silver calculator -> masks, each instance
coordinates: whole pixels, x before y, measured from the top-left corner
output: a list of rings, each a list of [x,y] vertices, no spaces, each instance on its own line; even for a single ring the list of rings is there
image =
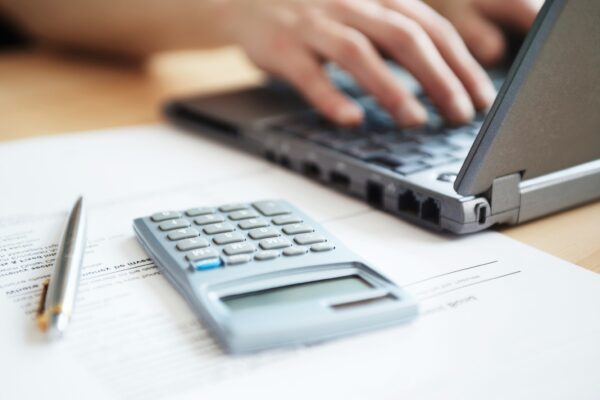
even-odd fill
[[[179,211],[165,211],[134,220],[134,228],[138,239],[162,272],[187,301],[197,315],[210,330],[228,353],[246,353],[282,346],[308,344],[406,322],[417,315],[417,305],[404,291],[349,250],[311,218],[285,201],[266,200],[247,204],[230,204],[217,207],[202,207]]]

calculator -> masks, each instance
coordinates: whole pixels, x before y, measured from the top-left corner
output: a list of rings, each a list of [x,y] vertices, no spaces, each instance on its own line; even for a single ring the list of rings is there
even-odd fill
[[[309,344],[406,322],[417,316],[417,305],[407,293],[351,251],[307,215],[289,203],[281,200],[267,200],[244,204],[229,204],[216,207],[199,207],[181,211],[165,211],[134,220],[134,228],[138,239],[163,274],[186,300],[203,323],[213,334],[227,353],[247,353],[283,346]]]

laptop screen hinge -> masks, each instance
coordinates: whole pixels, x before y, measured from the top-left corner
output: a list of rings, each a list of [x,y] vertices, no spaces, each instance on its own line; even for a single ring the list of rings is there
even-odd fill
[[[520,186],[522,176],[519,172],[513,174],[504,176],[494,179],[492,186],[486,197],[487,197],[491,205],[491,215],[498,214],[511,210],[519,209],[521,201]]]

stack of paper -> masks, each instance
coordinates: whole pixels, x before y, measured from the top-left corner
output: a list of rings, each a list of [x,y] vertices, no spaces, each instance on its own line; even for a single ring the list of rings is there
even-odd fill
[[[93,133],[11,142],[0,145],[0,314],[3,320],[0,332],[0,398],[171,399],[261,398],[292,399],[342,398],[347,399],[600,399],[600,312],[600,276],[491,232],[464,237],[434,234],[387,215],[263,161],[190,134],[162,126],[145,126]],[[286,198],[321,222],[344,243],[412,293],[420,301],[421,316],[411,324],[305,348],[287,349],[236,358],[223,354],[180,297],[164,279],[136,241],[131,225],[133,219],[156,211],[268,198]],[[48,344],[32,322],[43,279],[49,276],[66,214],[78,194],[86,195],[90,208],[87,253],[75,316],[64,341]]]

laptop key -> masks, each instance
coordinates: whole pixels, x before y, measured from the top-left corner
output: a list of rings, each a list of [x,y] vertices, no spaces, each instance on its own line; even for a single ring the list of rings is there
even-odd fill
[[[454,157],[449,155],[444,154],[440,154],[430,158],[424,159],[423,162],[428,165],[432,167],[438,166],[450,163],[458,160]]]
[[[418,172],[422,171],[429,168],[428,166],[420,162],[414,162],[416,163],[407,164],[399,167],[395,169],[395,171],[401,174],[405,175],[409,175]]]

